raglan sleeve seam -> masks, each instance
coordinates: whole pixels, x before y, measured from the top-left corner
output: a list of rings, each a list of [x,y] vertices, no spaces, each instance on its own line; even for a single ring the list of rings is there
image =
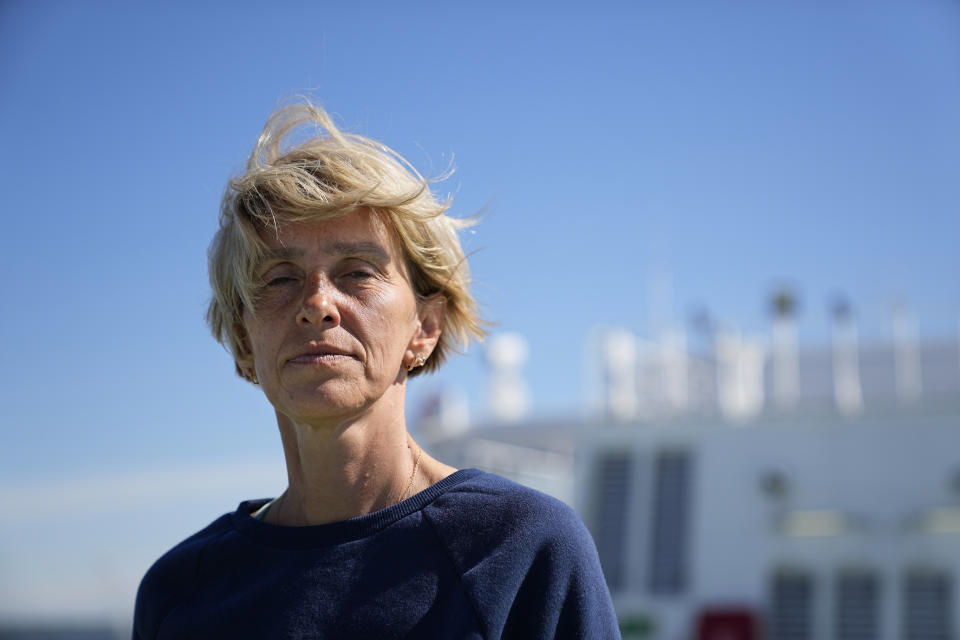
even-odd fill
[[[196,564],[193,577],[191,581],[192,588],[188,591],[172,606],[168,610],[161,620],[157,624],[153,638],[157,638],[163,626],[173,613],[180,608],[195,595],[199,587],[199,580],[204,554],[213,542],[218,539],[229,533],[230,529],[225,529],[203,543],[196,555]]]
[[[425,509],[422,513],[425,521],[436,538],[446,557],[458,578],[464,591],[464,594],[478,623],[483,631],[484,638],[490,638],[490,632],[487,621],[482,616],[475,600],[473,593],[464,580],[464,570],[459,566],[450,549],[449,545],[439,530],[439,528]]]

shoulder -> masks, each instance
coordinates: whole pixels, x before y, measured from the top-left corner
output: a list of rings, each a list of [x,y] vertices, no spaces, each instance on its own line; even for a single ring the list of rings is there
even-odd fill
[[[167,614],[188,596],[193,589],[203,551],[209,544],[231,528],[231,513],[222,516],[206,527],[178,544],[164,554],[148,569],[139,586],[136,598],[134,621],[134,638],[152,638]]]
[[[432,525],[461,569],[466,570],[480,563],[496,548],[498,553],[513,556],[534,554],[555,546],[584,546],[592,548],[593,544],[580,519],[571,507],[555,498],[497,475],[481,472],[458,484],[431,503],[424,511],[425,516]]]
[[[458,485],[433,502],[424,511],[425,517],[432,525],[458,571],[491,637],[551,638],[558,637],[617,637],[616,621],[593,541],[582,521],[572,508],[555,498],[492,474],[482,473]]]
[[[529,548],[536,548],[569,540],[571,535],[576,539],[593,544],[580,519],[571,507],[555,498],[494,474],[480,473],[455,486],[431,503],[424,511],[434,527],[443,532],[451,544],[474,547],[481,552],[485,546],[508,543]]]

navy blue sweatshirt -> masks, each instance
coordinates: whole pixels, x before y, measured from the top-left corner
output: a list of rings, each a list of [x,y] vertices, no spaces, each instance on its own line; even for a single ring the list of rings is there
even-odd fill
[[[133,634],[134,640],[244,638],[407,638],[474,639],[619,638],[616,619],[592,539],[575,513],[560,501],[495,475],[470,469],[459,471],[401,503],[356,519],[318,526],[284,527],[264,523],[249,515],[266,501],[248,501],[169,551],[149,569],[138,591]]]

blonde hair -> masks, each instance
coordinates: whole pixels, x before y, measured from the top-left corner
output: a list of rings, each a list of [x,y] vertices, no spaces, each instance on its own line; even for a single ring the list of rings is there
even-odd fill
[[[254,271],[266,249],[260,232],[286,222],[331,219],[363,207],[370,208],[390,223],[406,259],[414,291],[419,301],[438,294],[445,299],[445,313],[440,341],[424,365],[410,372],[408,376],[435,370],[456,348],[465,348],[472,339],[482,340],[486,334],[471,292],[469,268],[457,232],[474,222],[446,215],[451,200],[439,201],[431,191],[430,184],[399,153],[372,139],[340,131],[323,108],[307,102],[281,107],[269,117],[248,160],[244,174],[230,180],[222,200],[218,230],[209,247],[209,274],[213,293],[206,317],[214,337],[231,350],[239,376],[250,379],[237,362],[251,355],[242,318],[245,308],[253,311],[259,285]],[[315,135],[297,144],[292,134],[310,125]]]

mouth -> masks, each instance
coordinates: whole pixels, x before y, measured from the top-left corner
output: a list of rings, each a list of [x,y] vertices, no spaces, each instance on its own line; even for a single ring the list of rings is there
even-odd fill
[[[346,351],[334,347],[321,345],[308,347],[293,357],[288,359],[288,363],[294,364],[313,365],[333,364],[344,361],[358,359]]]

